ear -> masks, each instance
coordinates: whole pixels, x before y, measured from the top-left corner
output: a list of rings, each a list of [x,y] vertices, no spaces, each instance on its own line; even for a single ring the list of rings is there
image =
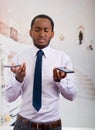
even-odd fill
[[[52,31],[51,39],[52,38],[54,37],[54,31]]]
[[[29,31],[30,37],[32,37],[32,30]]]

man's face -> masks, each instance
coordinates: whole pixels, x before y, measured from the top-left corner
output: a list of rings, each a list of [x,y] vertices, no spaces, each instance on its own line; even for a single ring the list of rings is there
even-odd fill
[[[49,43],[51,39],[54,35],[54,31],[53,33],[51,23],[48,19],[44,18],[37,18],[35,21],[33,26],[31,30],[30,31],[30,35],[32,38],[35,46],[39,48],[40,49],[44,48],[44,47],[48,46]]]

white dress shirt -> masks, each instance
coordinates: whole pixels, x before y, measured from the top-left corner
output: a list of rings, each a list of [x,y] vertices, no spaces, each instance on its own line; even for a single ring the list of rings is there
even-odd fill
[[[72,100],[76,97],[76,90],[75,83],[74,85],[75,79],[74,74],[67,74],[67,77],[63,79],[62,78],[60,82],[55,82],[53,79],[53,68],[58,67],[66,67],[70,69],[72,69],[72,64],[69,56],[63,52],[55,49],[53,49],[50,45],[43,49],[44,54],[42,64],[42,106],[39,112],[38,110],[38,113],[32,105],[33,87],[34,70],[36,58],[36,54],[38,50],[39,49],[34,46],[29,50],[25,51],[21,53],[16,56],[15,57],[13,61],[16,64],[22,64],[24,61],[26,65],[26,75],[23,82],[22,83],[18,82],[15,78],[15,74],[12,73],[11,78],[6,86],[5,93],[5,98],[6,98],[8,102],[10,102],[15,101],[21,94],[22,100],[19,113],[19,114],[28,119],[35,122],[42,122],[55,121],[59,119],[60,118],[59,109],[59,94],[61,93],[63,97],[67,99]]]

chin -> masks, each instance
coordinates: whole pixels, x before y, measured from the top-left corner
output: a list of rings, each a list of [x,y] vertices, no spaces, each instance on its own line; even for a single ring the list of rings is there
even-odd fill
[[[42,49],[48,46],[50,44],[45,45],[39,44],[41,45],[35,45],[37,48]]]

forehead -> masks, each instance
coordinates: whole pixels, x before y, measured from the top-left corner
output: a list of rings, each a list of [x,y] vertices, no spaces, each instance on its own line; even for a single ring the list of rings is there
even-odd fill
[[[36,18],[33,26],[36,27],[46,28],[50,28],[51,27],[51,23],[49,19],[45,18],[37,18],[37,20]]]

